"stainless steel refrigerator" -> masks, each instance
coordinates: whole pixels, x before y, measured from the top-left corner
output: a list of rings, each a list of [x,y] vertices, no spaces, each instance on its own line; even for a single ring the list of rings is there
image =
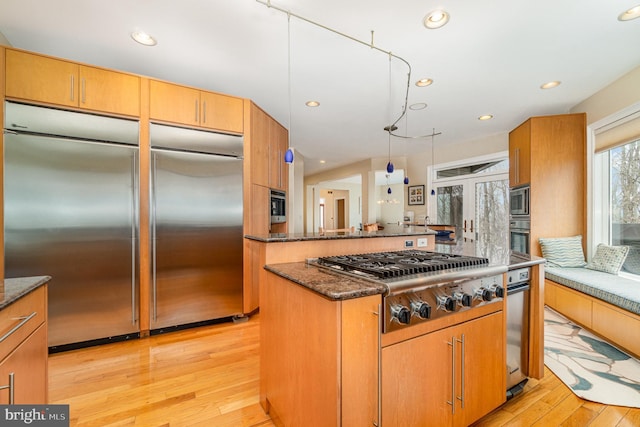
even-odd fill
[[[242,224],[243,214],[242,166],[243,137],[154,124],[150,125],[151,152],[151,227],[152,247],[151,332],[160,332],[178,326],[242,315],[243,243]]]
[[[138,239],[138,122],[7,102],[5,117],[5,180],[5,277],[52,275],[49,287],[49,346],[55,350],[82,343],[137,336],[139,332],[137,301],[138,289],[137,249]]]

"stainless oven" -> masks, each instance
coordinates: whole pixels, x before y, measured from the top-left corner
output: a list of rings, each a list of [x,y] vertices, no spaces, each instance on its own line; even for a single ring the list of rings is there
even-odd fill
[[[510,248],[512,252],[517,255],[530,255],[530,217],[512,217],[510,221]]]
[[[530,188],[527,184],[526,186],[515,187],[510,189],[510,216],[529,216],[530,214],[529,210],[530,202]]]

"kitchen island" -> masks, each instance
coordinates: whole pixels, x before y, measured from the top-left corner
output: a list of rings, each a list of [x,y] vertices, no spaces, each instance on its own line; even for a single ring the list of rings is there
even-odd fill
[[[277,425],[349,426],[354,425],[468,425],[505,402],[505,333],[504,300],[442,317],[409,328],[419,328],[419,336],[409,336],[406,329],[383,333],[381,317],[385,287],[369,280],[348,276],[305,261],[266,265],[266,281],[261,288],[261,403]],[[502,271],[524,265],[537,269],[544,260],[532,258],[527,260],[507,260]],[[431,250],[476,253],[477,248],[467,245],[437,245]],[[532,362],[529,377],[541,378]],[[530,350],[542,354],[542,348],[531,345]],[[456,373],[456,387],[452,386],[452,368]],[[450,403],[452,398],[456,406],[454,412]],[[452,357],[457,361],[451,369]],[[451,341],[456,348],[452,355]]]

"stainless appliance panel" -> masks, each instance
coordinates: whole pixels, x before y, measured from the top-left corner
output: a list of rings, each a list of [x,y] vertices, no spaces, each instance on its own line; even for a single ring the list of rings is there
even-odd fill
[[[506,358],[507,364],[506,369],[508,397],[517,394],[520,390],[517,386],[527,378],[525,373],[528,372],[529,311],[528,312],[530,287],[529,282],[530,268],[508,271],[507,278],[508,283],[507,290],[506,309],[507,343]]]
[[[530,187],[528,186],[516,187],[510,189],[510,214],[513,216],[526,216],[530,215]]]
[[[111,144],[102,144],[42,136],[5,134],[5,265],[7,278],[45,274],[52,276],[49,287],[49,347],[134,333],[138,333],[136,252],[137,242],[137,147]]]
[[[198,153],[168,151],[152,149],[152,226],[153,258],[152,314],[151,327],[155,329],[192,323],[242,314],[242,250],[243,246],[242,219],[243,200],[242,195],[242,159]]]
[[[531,246],[530,237],[530,217],[521,217],[519,218],[512,218],[510,221],[510,250],[517,255],[529,255]]]
[[[283,191],[271,189],[270,192],[270,220],[271,224],[284,223],[286,222],[286,193]]]
[[[216,132],[190,129],[152,123],[150,126],[150,136],[152,148],[162,148],[176,150],[215,154],[237,157],[243,157],[243,137],[239,135],[227,134]]]
[[[70,137],[88,140],[111,142],[133,145],[139,145],[139,125],[137,121],[131,120],[119,119],[91,114],[42,107],[11,102],[6,102],[5,121],[5,126],[8,131],[25,132]]]

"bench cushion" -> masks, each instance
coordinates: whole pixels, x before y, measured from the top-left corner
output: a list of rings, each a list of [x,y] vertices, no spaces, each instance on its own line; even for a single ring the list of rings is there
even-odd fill
[[[584,268],[571,268],[545,267],[545,278],[568,287],[592,296],[634,313],[640,315],[640,282],[630,279],[611,274]]]

